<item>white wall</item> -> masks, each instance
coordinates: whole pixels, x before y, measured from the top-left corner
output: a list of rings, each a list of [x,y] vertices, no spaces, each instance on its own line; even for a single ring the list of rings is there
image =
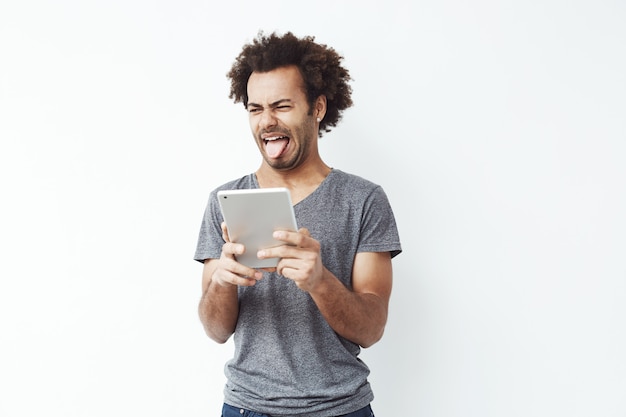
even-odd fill
[[[322,140],[322,153],[330,165],[370,178],[385,187],[397,215],[405,252],[395,260],[395,286],[388,329],[383,341],[362,353],[372,370],[377,416],[624,416],[626,412],[626,190],[626,5],[620,1],[462,2],[284,1],[211,3],[196,1],[4,1],[0,6],[0,213],[0,416],[62,415],[67,416],[219,416],[224,364],[233,345],[215,345],[205,337],[196,316],[201,266],[191,260],[205,200],[213,186],[256,169],[259,162],[241,106],[230,103],[225,75],[240,47],[262,29],[311,34],[341,52],[354,77],[355,107],[346,112],[343,124]]]

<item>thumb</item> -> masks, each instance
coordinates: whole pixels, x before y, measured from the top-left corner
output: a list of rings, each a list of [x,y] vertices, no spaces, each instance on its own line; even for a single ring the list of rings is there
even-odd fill
[[[222,222],[221,224],[222,232],[222,236],[224,241],[226,242],[230,242],[230,239],[228,234],[228,230],[225,222]]]

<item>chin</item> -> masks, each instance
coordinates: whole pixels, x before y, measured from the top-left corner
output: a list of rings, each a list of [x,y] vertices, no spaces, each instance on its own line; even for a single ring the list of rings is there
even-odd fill
[[[279,160],[266,158],[265,160],[268,165],[273,169],[279,171],[288,171],[297,167],[298,163],[295,161]]]

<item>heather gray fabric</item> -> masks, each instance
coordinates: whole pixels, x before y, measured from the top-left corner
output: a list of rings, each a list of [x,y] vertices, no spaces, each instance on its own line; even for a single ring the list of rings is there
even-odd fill
[[[266,273],[264,278],[253,287],[239,288],[240,312],[234,338],[235,348],[234,357],[226,365],[225,402],[233,406],[278,416],[312,416],[321,417],[342,415],[364,407],[373,400],[373,394],[367,379],[370,369],[358,358],[360,347],[336,334],[329,326],[308,294],[302,291],[290,280],[275,273]],[[347,286],[351,286],[351,272],[356,252],[390,252],[393,257],[402,251],[393,213],[382,188],[362,178],[334,169],[312,194],[294,206],[298,227],[306,227],[314,238],[321,242],[323,264]],[[221,186],[211,193],[200,231],[197,248],[194,258],[199,261],[219,257],[223,243],[220,226],[222,219],[216,198],[217,189],[258,188],[255,175],[251,174]]]

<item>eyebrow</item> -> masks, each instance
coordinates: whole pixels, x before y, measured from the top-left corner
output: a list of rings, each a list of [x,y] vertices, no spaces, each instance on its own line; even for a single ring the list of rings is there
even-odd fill
[[[290,99],[281,99],[269,104],[273,108],[280,106],[281,104],[288,103],[292,103],[294,102]],[[264,107],[260,104],[255,103],[251,102],[248,102],[248,107]]]

